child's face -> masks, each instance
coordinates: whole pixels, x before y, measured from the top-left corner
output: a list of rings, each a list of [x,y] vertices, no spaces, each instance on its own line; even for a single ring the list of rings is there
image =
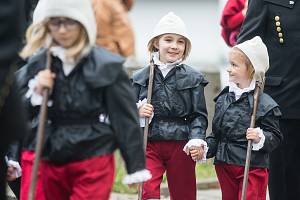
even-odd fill
[[[161,36],[155,44],[154,46],[159,50],[160,61],[163,63],[171,63],[177,61],[177,60],[182,58],[184,54],[186,43],[186,41],[184,37],[176,34],[165,34]]]
[[[230,66],[227,69],[228,74],[229,72],[229,81],[234,83],[238,85],[240,88],[244,88],[249,86],[251,81],[250,79],[249,72],[247,67],[246,60],[243,54],[237,50],[233,49],[229,52],[229,62]]]
[[[55,42],[56,42],[61,46],[65,48],[69,48],[73,46],[77,41],[80,35],[80,25],[78,22],[68,18],[60,17],[54,17],[56,18],[51,18],[47,24],[49,30]]]

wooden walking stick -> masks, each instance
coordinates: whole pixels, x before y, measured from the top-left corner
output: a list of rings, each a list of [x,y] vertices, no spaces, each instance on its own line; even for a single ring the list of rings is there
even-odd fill
[[[44,88],[42,92],[43,100],[42,99],[42,104],[40,108],[39,117],[39,121],[37,133],[37,142],[35,148],[35,157],[33,166],[32,170],[30,188],[29,192],[28,197],[29,200],[34,200],[35,196],[35,192],[37,179],[38,168],[43,146],[44,141],[45,129],[45,125],[47,117],[47,105],[49,97],[49,88]],[[48,48],[47,54],[46,69],[50,69],[51,61],[51,54],[49,49]]]
[[[152,95],[153,86],[154,68],[154,63],[152,55],[151,57],[149,71],[149,79],[148,83],[147,98],[147,103],[149,104],[151,103]],[[146,152],[147,142],[148,133],[149,129],[149,124],[150,118],[146,117],[145,120],[144,134],[143,138],[143,142],[144,152]],[[138,200],[142,200],[142,197],[143,183],[140,183],[138,186]]]
[[[244,200],[246,199],[246,194],[248,179],[249,170],[250,166],[251,155],[252,147],[252,140],[248,140],[247,152],[246,157],[245,166],[243,183],[242,188],[242,195],[241,199]],[[254,91],[253,100],[253,109],[251,117],[250,129],[255,127],[255,122],[257,109],[258,105],[260,89],[261,89],[261,84],[260,82],[256,82],[256,86]]]

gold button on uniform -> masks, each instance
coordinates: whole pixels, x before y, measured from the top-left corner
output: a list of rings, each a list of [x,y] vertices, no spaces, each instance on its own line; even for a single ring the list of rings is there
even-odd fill
[[[278,27],[276,28],[277,32],[281,32],[281,27]]]
[[[284,42],[283,38],[280,38],[279,41],[281,44]]]
[[[283,37],[283,33],[279,32],[278,35],[278,37],[282,38]]]
[[[280,26],[280,22],[278,20],[276,23],[276,26],[280,27],[278,26]]]
[[[275,21],[279,21],[280,19],[280,17],[279,16],[275,16]]]

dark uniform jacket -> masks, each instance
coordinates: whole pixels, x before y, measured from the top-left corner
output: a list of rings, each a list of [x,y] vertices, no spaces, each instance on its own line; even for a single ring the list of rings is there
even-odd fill
[[[70,161],[87,159],[93,156],[102,155],[111,153],[119,146],[126,163],[128,174],[144,168],[144,155],[142,139],[142,133],[138,121],[138,115],[131,85],[126,73],[122,68],[123,59],[99,47],[94,47],[88,55],[82,58],[69,75],[65,76],[63,72],[61,60],[57,57],[52,56],[52,70],[56,75],[54,87],[50,97],[53,103],[48,112],[48,120],[46,126],[46,138],[43,156],[46,159],[56,163],[65,163]],[[18,74],[19,82],[24,95],[28,89],[28,81],[34,78],[37,73],[45,67],[46,59],[46,51],[44,50],[31,58],[26,66],[19,70]],[[39,106],[32,107],[29,99],[26,100],[29,107],[32,120],[33,135],[27,139],[26,146],[27,149],[32,149],[34,145],[35,135],[36,129],[38,125],[38,114]],[[100,113],[105,118],[101,123],[99,120]]]
[[[243,166],[245,162],[248,141],[246,138],[246,131],[250,126],[251,116],[253,108],[253,91],[249,93],[243,93],[239,100],[235,100],[235,94],[229,91],[227,86],[214,101],[216,101],[215,110],[215,114],[213,119],[211,135],[207,137],[207,141],[209,148],[207,156],[209,158],[215,156],[215,165],[221,162],[225,163]],[[252,151],[251,160],[251,167],[268,167],[269,161],[269,153],[273,150],[280,144],[282,137],[279,127],[279,119],[281,113],[277,104],[269,95],[262,93],[259,98],[259,100],[256,117],[255,127],[260,127],[263,131],[265,138],[264,146],[258,151]]]
[[[272,97],[279,104],[285,118],[300,119],[300,67],[300,0],[250,0],[247,14],[240,34],[238,40],[238,44],[253,37],[259,35],[266,45],[269,51],[270,63],[270,67],[266,74],[265,89],[264,91]]]
[[[187,65],[182,64],[175,67],[164,78],[160,70],[155,66],[152,99],[151,105],[152,104],[154,108],[154,116],[149,127],[149,140],[176,140],[205,139],[205,132],[207,128],[207,113],[204,92],[204,88],[208,83],[201,74],[197,72]],[[133,78],[133,84],[136,95],[136,101],[142,100],[147,98],[147,94],[149,75],[149,66],[134,73]]]

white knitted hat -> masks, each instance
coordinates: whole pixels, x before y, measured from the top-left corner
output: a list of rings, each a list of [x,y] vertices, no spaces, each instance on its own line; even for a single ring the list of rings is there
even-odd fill
[[[96,22],[91,2],[90,0],[39,0],[39,1],[33,14],[33,23],[38,23],[46,20],[51,17],[67,17],[71,19],[75,20],[81,23],[85,29],[88,35],[90,45],[94,45],[96,40]]]
[[[254,76],[257,81],[263,81],[265,76],[265,74],[269,67],[269,57],[267,48],[260,37],[259,36],[255,36],[255,37],[240,44],[233,46],[241,50],[249,59],[253,66],[255,71],[255,75]]]
[[[188,35],[186,27],[182,19],[176,15],[172,12],[169,12],[167,15],[163,16],[155,27],[155,28],[149,41],[148,44],[149,51],[151,51],[153,50],[149,48],[153,42],[154,39],[159,36],[165,34],[169,33],[176,34],[180,35],[186,38],[187,40],[185,57],[187,57],[191,49],[191,43],[189,35]]]

